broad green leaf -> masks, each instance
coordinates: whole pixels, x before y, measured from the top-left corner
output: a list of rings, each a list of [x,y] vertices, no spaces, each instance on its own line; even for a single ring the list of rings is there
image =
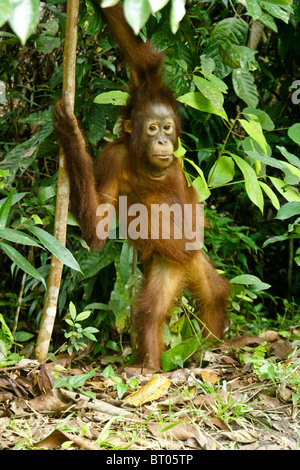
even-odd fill
[[[240,275],[235,277],[230,280],[230,283],[242,285],[248,285],[255,286],[256,290],[263,290],[267,289],[271,287],[272,286],[268,284],[263,282],[257,277],[253,275],[245,274],[244,275]]]
[[[40,273],[29,263],[27,259],[22,256],[16,249],[7,244],[3,242],[0,242],[0,246],[10,259],[16,264],[24,271],[28,274],[39,280],[39,281],[43,283],[43,284],[46,289],[46,284],[44,279]]]
[[[64,263],[64,264],[77,271],[81,271],[80,267],[70,251],[63,245],[52,235],[48,233],[44,230],[36,226],[26,225],[27,230],[28,230],[37,237],[44,246],[54,255]]]
[[[95,146],[105,134],[106,126],[106,119],[102,111],[100,106],[94,105],[87,115],[86,121],[88,122],[88,130],[86,136],[90,142]]]
[[[122,247],[120,257],[120,276],[123,283],[125,285],[128,281],[132,273],[133,248],[129,243],[125,242],[122,245]]]
[[[167,372],[175,368],[176,368],[176,363],[174,359],[177,357],[181,358],[183,362],[189,358],[199,347],[201,343],[202,334],[200,333],[186,340],[162,353],[161,358],[162,371]]]
[[[279,210],[280,206],[279,200],[273,190],[265,183],[261,181],[259,181],[259,183],[264,192],[265,192],[271,201],[274,207],[278,210]]]
[[[286,200],[290,202],[295,201],[299,202],[300,201],[300,197],[296,190],[291,188],[283,181],[278,178],[268,176],[273,184],[277,190]]]
[[[110,7],[115,5],[120,1],[118,0],[102,0],[101,3],[101,7],[104,8]]]
[[[299,170],[288,163],[283,161],[278,160],[270,156],[266,155],[261,155],[261,153],[254,151],[246,151],[247,155],[256,160],[260,161],[260,162],[275,168],[277,168],[283,171],[287,176],[291,175],[291,173],[300,174],[300,170]],[[297,183],[297,179],[296,177],[296,181]]]
[[[36,240],[24,233],[18,230],[14,230],[9,228],[0,228],[0,239],[3,239],[16,243],[33,246],[40,247],[40,246],[36,241]]]
[[[285,147],[280,146],[276,146],[276,147],[281,153],[289,162],[291,164],[298,168],[300,168],[300,159],[295,155],[287,151]]]
[[[76,308],[73,302],[71,301],[69,304],[69,312],[71,317],[74,322],[76,318]]]
[[[8,20],[13,7],[13,3],[11,1],[5,0],[0,0],[0,27],[2,27]]]
[[[260,16],[259,21],[264,25],[270,29],[275,32],[278,32],[277,26],[275,21],[273,17],[270,15],[266,13],[262,12],[262,13]]]
[[[9,17],[9,23],[12,29],[19,38],[24,46],[29,36],[32,34],[37,25],[39,17],[39,10],[40,0],[21,0],[14,2],[12,10]]]
[[[45,54],[49,54],[55,49],[59,48],[61,43],[60,39],[57,37],[53,37],[49,35],[46,34],[42,34],[37,38],[36,43],[37,50]]]
[[[175,34],[179,28],[179,24],[182,19],[184,16],[186,11],[185,8],[185,0],[171,0],[171,1],[170,24],[172,33]]]
[[[128,23],[132,28],[135,34],[138,34],[141,29],[146,23],[150,16],[151,12],[150,6],[148,0],[124,0],[124,14],[126,19]]]
[[[169,0],[149,0],[149,3],[151,8],[151,12],[154,13],[155,13],[160,10],[167,4]]]
[[[256,173],[252,167],[240,157],[236,155],[230,153],[230,154],[237,164],[242,172],[245,180],[245,187],[247,194],[249,198],[261,211],[263,214],[264,202],[262,190],[257,179]]]
[[[208,99],[200,92],[190,92],[176,99],[180,102],[188,105],[196,109],[201,111],[218,115],[228,121],[228,118],[224,110],[220,110]]]
[[[266,1],[267,2],[262,2],[262,5],[264,9],[274,17],[278,18],[283,21],[287,24],[289,21],[290,16],[288,11],[285,10],[280,7],[281,6],[275,5],[273,4]]]
[[[300,146],[300,123],[297,123],[293,125],[288,129],[288,135],[296,144]]]
[[[222,93],[219,89],[218,86],[210,81],[204,78],[195,75],[194,74],[193,79],[198,89],[206,98],[210,100],[217,109],[225,113],[224,108],[223,110],[224,97]]]
[[[264,134],[263,134],[261,125],[258,118],[255,116],[249,116],[250,120],[251,121],[243,120],[245,119],[240,119],[238,120],[241,124],[249,136],[251,137],[261,146],[265,153],[267,153],[267,143]]]
[[[204,177],[199,176],[193,181],[193,185],[197,191],[201,202],[207,199],[210,195],[211,194]]]
[[[235,173],[234,162],[232,158],[228,156],[221,156],[216,162],[213,166],[209,173],[208,178],[208,184],[210,187],[219,186],[225,184],[233,179]]]
[[[1,205],[0,210],[0,228],[4,228],[6,225],[9,213],[11,208],[13,197],[16,192],[15,188],[11,193],[5,200],[3,204]]]
[[[113,91],[107,92],[100,94],[95,98],[94,102],[98,104],[112,104],[115,106],[124,106],[128,100],[129,94],[125,92],[119,90],[115,90]]]
[[[255,115],[259,119],[262,129],[265,130],[270,131],[275,129],[275,126],[273,122],[269,116],[266,112],[261,110],[254,107],[247,107],[243,109],[243,113],[247,115]]]
[[[295,167],[295,166],[287,162],[280,160],[279,161],[279,162],[289,169],[291,173],[293,173],[299,180],[300,178],[300,169]],[[298,181],[294,184],[298,184],[300,182]]]
[[[248,106],[257,106],[258,102],[259,102],[257,88],[254,81],[254,77],[252,73],[247,71],[244,71],[240,68],[233,70],[232,77],[232,81],[234,90],[238,97],[242,99]]]
[[[259,19],[260,16],[262,12],[261,8],[257,0],[246,0],[247,11],[251,17],[255,20]]]
[[[183,148],[182,143],[180,137],[178,137],[178,146],[177,150],[173,152],[173,155],[177,158],[181,158],[185,155],[186,151],[184,147]]]
[[[293,201],[287,203],[280,208],[276,217],[277,219],[284,220],[286,219],[294,216],[300,214],[300,202]]]
[[[195,187],[198,192],[200,198],[200,202],[205,200],[210,196],[210,192],[203,172],[196,163],[189,159],[185,159],[185,162],[189,162],[196,170],[199,175],[193,182],[193,186]]]
[[[90,316],[91,312],[90,309],[89,311],[85,311],[80,313],[76,316],[76,322],[78,322],[82,321],[86,319]],[[98,331],[97,329],[96,331]]]

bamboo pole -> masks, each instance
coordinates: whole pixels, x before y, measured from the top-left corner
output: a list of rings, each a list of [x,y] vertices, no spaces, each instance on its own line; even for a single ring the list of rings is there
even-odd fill
[[[57,310],[57,305],[62,272],[63,263],[52,255],[43,312],[35,352],[35,356],[38,361],[42,362],[46,359],[48,352]],[[67,7],[66,30],[63,61],[63,95],[66,90],[69,95],[72,107],[74,109],[75,89],[76,47],[77,47],[77,28],[78,18],[79,0],[67,0]],[[65,157],[60,149],[56,207],[54,229],[54,235],[64,246],[66,242],[67,224],[67,219],[69,199],[69,179],[65,165]]]

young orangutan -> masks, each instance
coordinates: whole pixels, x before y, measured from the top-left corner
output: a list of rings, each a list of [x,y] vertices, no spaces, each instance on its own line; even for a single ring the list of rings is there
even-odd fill
[[[70,106],[68,94],[55,105],[54,128],[65,155],[70,181],[71,192],[70,199],[72,212],[80,224],[82,236],[93,250],[101,250],[105,244],[112,207],[118,210],[120,206],[120,196],[127,197],[127,213],[119,212],[119,218],[127,217],[128,237],[136,246],[144,263],[144,278],[141,291],[137,299],[135,325],[137,333],[137,363],[153,370],[160,369],[160,356],[163,350],[162,325],[168,314],[175,298],[187,287],[193,294],[199,308],[199,314],[204,336],[212,334],[222,339],[228,292],[228,281],[219,275],[190,235],[196,233],[198,196],[193,186],[189,187],[182,169],[180,160],[173,155],[177,148],[180,128],[176,102],[172,92],[163,85],[161,71],[162,55],[153,50],[149,42],[144,42],[134,34],[124,18],[122,4],[102,10],[108,25],[122,49],[131,69],[130,98],[123,112],[123,134],[120,139],[107,145],[98,158],[94,170],[92,160],[87,152],[84,138]],[[130,221],[140,207],[146,208],[145,213],[140,208],[139,229],[130,233]],[[175,216],[180,208],[184,221],[191,229],[183,231]],[[170,231],[165,237],[160,222],[169,222]],[[156,208],[163,208],[160,212],[161,219],[154,217]],[[186,218],[185,207],[191,208]],[[143,220],[143,214],[148,216],[148,220]]]

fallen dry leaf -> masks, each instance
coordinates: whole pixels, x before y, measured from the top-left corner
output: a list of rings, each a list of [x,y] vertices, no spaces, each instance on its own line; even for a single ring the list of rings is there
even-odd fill
[[[137,391],[131,394],[125,398],[124,402],[134,406],[138,406],[145,403],[156,400],[166,394],[169,388],[171,383],[170,379],[160,375],[153,375],[149,382],[143,386]]]
[[[227,432],[223,432],[222,435],[228,437],[231,441],[235,441],[241,443],[249,443],[254,442],[259,439],[257,432],[253,430],[251,430],[251,431],[242,429],[240,430]]]
[[[101,450],[101,448],[97,445],[87,439],[82,438],[78,436],[74,436],[73,434],[60,431],[61,430],[55,429],[52,433],[42,440],[36,443],[33,447],[44,448],[55,448],[61,446],[64,442],[69,441],[73,442],[75,444],[79,447],[86,450]]]
[[[37,376],[37,382],[40,392],[44,394],[52,390],[54,384],[57,379],[52,375],[44,365],[41,365],[40,371],[39,372]]]
[[[208,382],[213,385],[217,383],[218,377],[216,373],[210,372],[206,370],[202,370],[201,373],[201,375],[202,379]]]
[[[260,334],[260,337],[265,341],[269,342],[273,342],[279,339],[279,333],[273,330],[267,330]]]

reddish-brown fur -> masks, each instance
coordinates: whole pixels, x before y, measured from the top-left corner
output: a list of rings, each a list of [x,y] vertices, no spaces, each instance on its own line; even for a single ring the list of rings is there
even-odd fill
[[[161,178],[153,178],[148,169],[148,147],[141,139],[144,122],[143,111],[149,110],[154,103],[162,104],[169,113],[175,124],[173,147],[176,148],[180,127],[175,100],[170,90],[162,85],[160,69],[162,56],[154,51],[148,42],[144,43],[134,35],[123,16],[122,7],[119,5],[103,10],[108,24],[122,48],[131,68],[131,97],[123,113],[124,122],[129,119],[132,124],[132,132],[126,132],[118,141],[106,145],[94,167],[85,147],[85,142],[75,117],[71,111],[67,96],[56,104],[54,126],[60,143],[65,153],[71,188],[70,202],[72,211],[80,225],[83,237],[92,249],[101,250],[106,240],[100,240],[96,233],[96,227],[101,218],[96,215],[97,205],[107,203],[112,204],[118,209],[118,195],[127,195],[129,206],[136,203],[142,203],[150,210],[152,204],[189,204],[197,205],[198,199],[195,189],[188,186],[179,160],[174,158]],[[186,238],[176,239],[172,235],[169,239],[142,239],[132,240],[138,249],[145,264],[145,269],[143,285],[137,300],[136,328],[138,336],[137,363],[156,370],[160,368],[160,355],[163,350],[162,325],[169,312],[175,298],[182,292],[185,287],[189,288],[198,304],[200,313],[199,319],[206,325],[203,331],[205,336],[211,333],[219,338],[223,337],[224,323],[228,292],[228,282],[218,274],[201,250],[192,251],[185,248]]]

